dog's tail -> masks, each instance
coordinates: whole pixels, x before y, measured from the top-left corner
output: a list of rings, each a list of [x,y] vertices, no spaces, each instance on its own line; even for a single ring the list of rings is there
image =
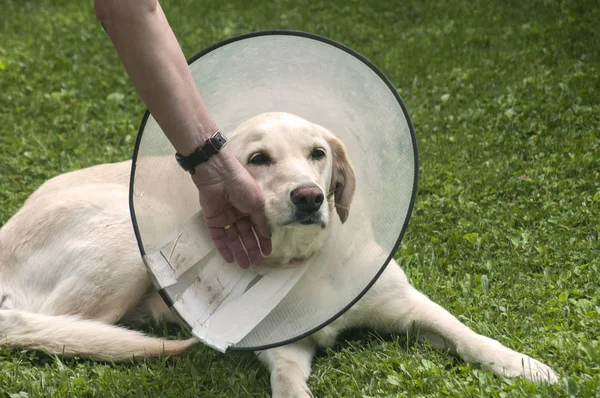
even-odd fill
[[[172,340],[150,337],[138,332],[98,321],[86,320],[73,316],[62,315],[58,316],[46,315],[10,309],[0,309],[0,346],[9,346],[40,350],[53,354],[69,356],[79,356],[104,361],[121,361],[131,359],[178,355],[195,343],[196,339],[180,340]]]

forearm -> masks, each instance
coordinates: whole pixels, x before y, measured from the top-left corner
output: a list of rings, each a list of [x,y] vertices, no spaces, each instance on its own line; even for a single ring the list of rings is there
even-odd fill
[[[96,14],[114,45],[124,66],[140,96],[177,151],[185,155],[190,154],[216,131],[216,123],[210,115],[197,90],[183,53],[170,26],[157,0],[95,0]]]

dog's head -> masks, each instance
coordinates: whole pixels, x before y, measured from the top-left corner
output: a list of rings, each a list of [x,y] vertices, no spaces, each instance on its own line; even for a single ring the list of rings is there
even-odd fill
[[[355,174],[342,142],[326,129],[294,115],[283,113],[265,113],[250,119],[239,126],[230,136],[231,147],[236,156],[256,180],[265,198],[265,211],[273,236],[273,254],[270,262],[285,263],[295,259],[302,259],[311,255],[323,245],[334,207],[342,223],[347,219],[355,188]]]

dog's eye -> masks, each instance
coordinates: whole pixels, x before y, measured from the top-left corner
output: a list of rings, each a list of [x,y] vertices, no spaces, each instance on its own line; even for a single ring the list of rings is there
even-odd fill
[[[325,157],[326,154],[324,149],[317,147],[315,148],[314,148],[311,154],[312,159],[317,160],[319,160]]]
[[[252,154],[248,161],[248,163],[255,165],[266,165],[271,163],[271,160],[269,156],[264,153],[260,152],[259,152]]]

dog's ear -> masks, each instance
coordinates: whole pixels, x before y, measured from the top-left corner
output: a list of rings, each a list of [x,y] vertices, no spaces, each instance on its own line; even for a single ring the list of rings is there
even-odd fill
[[[354,168],[349,160],[343,143],[338,139],[332,135],[328,134],[326,138],[332,150],[333,162],[332,178],[330,186],[330,192],[333,191],[336,210],[341,221],[343,223],[347,220],[351,203],[354,195],[356,183]]]

